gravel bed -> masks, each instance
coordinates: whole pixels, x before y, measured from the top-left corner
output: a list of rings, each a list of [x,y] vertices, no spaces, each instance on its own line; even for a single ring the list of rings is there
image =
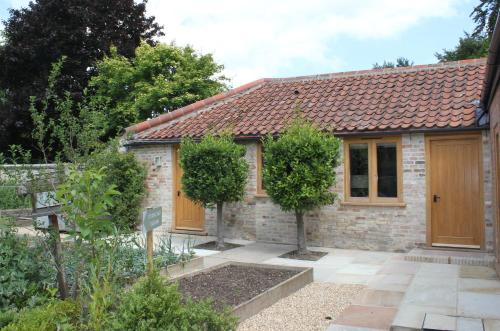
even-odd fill
[[[324,331],[344,309],[348,307],[357,294],[365,287],[361,285],[340,285],[329,283],[312,283],[293,294],[279,301],[273,305],[241,323],[237,330],[240,331],[296,331]]]
[[[278,269],[248,266],[234,265],[229,265],[192,276],[183,277],[178,281],[180,290],[185,296],[189,296],[195,300],[206,299],[213,299],[215,307],[220,309],[226,306],[236,306],[256,296],[278,284],[292,277],[300,272],[296,270]]]

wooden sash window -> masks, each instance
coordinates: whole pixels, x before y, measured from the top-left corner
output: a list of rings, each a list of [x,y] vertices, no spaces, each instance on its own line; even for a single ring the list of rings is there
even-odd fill
[[[260,142],[257,146],[256,160],[257,164],[257,187],[256,192],[258,196],[267,196],[267,194],[264,186],[262,173],[264,165],[263,151],[263,147],[261,143]]]
[[[368,138],[344,139],[345,180],[344,184],[345,190],[345,204],[392,204],[401,205],[403,201],[402,190],[402,160],[401,137],[385,137],[381,138]]]

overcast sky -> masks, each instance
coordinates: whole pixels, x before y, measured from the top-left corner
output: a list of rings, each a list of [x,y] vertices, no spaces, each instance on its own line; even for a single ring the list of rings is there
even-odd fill
[[[479,0],[280,0],[255,0],[251,1],[227,0],[182,0],[176,1],[148,0],[148,13],[155,16],[165,29],[164,42],[174,42],[179,45],[189,44],[202,53],[212,52],[216,60],[225,65],[226,73],[232,80],[232,85],[237,86],[262,77],[282,77],[364,69],[372,68],[373,63],[394,60],[400,56],[408,57],[417,64],[436,63],[435,52],[455,46],[463,31],[471,31],[473,24],[469,15]],[[0,0],[0,17],[7,18],[9,9],[27,5],[27,0]]]

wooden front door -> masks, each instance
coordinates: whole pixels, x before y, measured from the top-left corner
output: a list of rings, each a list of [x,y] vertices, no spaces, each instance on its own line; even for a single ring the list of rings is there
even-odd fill
[[[180,165],[178,154],[178,146],[174,146],[174,155],[173,159],[174,163],[174,209],[175,229],[179,230],[200,231],[204,230],[204,208],[200,205],[195,203],[185,196],[185,195],[182,191],[181,177],[182,179],[182,169]]]
[[[483,203],[481,135],[457,135],[455,136],[437,136],[427,137],[427,155],[428,159],[427,174],[429,182],[427,202],[430,209],[430,228],[431,233],[430,244],[434,246],[442,246],[468,248],[481,248],[483,244]]]

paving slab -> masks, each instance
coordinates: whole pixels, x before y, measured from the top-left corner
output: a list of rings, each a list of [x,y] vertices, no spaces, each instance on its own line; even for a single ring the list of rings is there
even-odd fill
[[[436,278],[422,277],[418,278],[416,277],[408,289],[403,303],[425,306],[445,307],[456,308],[457,302],[457,296],[458,278],[452,278],[448,279],[444,278]]]
[[[428,263],[421,263],[419,270],[416,275],[418,277],[430,277],[451,278],[458,278],[460,269],[461,266],[457,265],[448,264]]]
[[[278,256],[296,249],[295,245],[270,244],[264,243],[253,243],[248,245],[228,250],[220,253],[220,257],[236,261],[252,263],[259,263],[264,261]]]
[[[415,275],[418,271],[420,267],[420,263],[415,262],[403,261],[396,261],[392,258],[390,261],[386,262],[378,272],[380,274],[402,274]]]
[[[370,289],[405,292],[408,288],[414,276],[407,274],[382,274],[378,273],[371,278],[367,285]]]
[[[353,263],[354,257],[348,256],[338,256],[329,254],[325,256],[316,261],[315,260],[315,264],[321,265],[325,265],[339,267],[343,267]]]
[[[500,320],[485,319],[484,321],[483,319],[484,331],[499,331],[500,329]]]
[[[338,273],[344,274],[361,275],[374,275],[380,270],[381,266],[368,264],[358,264],[352,263],[340,269],[339,269]]]
[[[458,292],[458,299],[457,314],[460,316],[479,318],[496,319],[500,319],[500,295],[483,293],[469,292]]]
[[[344,325],[356,327],[361,327],[388,330],[390,327],[398,309],[386,307],[367,306],[359,305],[351,305],[342,312],[342,314],[333,322],[338,325]]]
[[[369,306],[392,307],[398,307],[401,302],[405,293],[402,292],[388,291],[368,289],[364,289],[353,301],[352,304]]]
[[[498,276],[496,272],[493,268],[481,266],[461,266],[460,268],[459,277],[464,278],[487,279],[498,279]]]
[[[342,325],[341,325],[334,324],[330,325],[326,331],[385,331],[381,329],[366,328],[364,327],[358,327]]]
[[[453,316],[438,314],[429,313],[425,316],[424,320],[423,329],[430,330],[456,331],[457,331],[457,317]]]
[[[462,317],[458,317],[457,320],[457,331],[484,331],[483,324],[482,320],[480,319],[468,318]]]
[[[459,291],[463,291],[479,293],[495,294],[500,295],[500,281],[496,280],[480,279],[465,278],[463,279],[459,279],[459,288],[458,286]]]
[[[427,306],[416,305],[412,304],[408,304],[402,303],[399,307],[398,311],[392,325],[394,330],[403,330],[407,329],[414,330],[421,330],[424,320],[426,313],[433,313],[445,315],[456,315],[456,308],[447,307]]]
[[[315,283],[316,282],[330,282],[329,279],[333,277],[336,273],[338,270],[338,268],[330,268],[326,266],[320,266],[316,265],[313,269],[313,274]]]
[[[386,252],[366,251],[368,252],[363,252],[357,255],[354,259],[353,263],[372,264],[380,265],[384,263],[390,259],[394,257],[403,254],[397,253]]]

